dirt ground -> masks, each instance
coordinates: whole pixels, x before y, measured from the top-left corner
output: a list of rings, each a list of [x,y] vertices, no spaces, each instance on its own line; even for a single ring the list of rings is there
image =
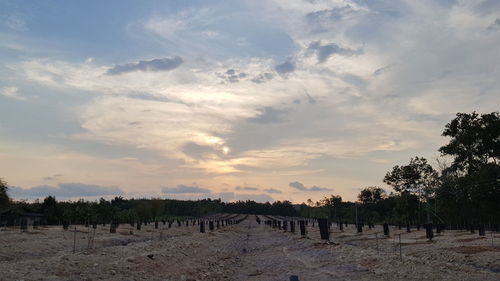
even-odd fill
[[[242,222],[210,231],[207,224],[206,233],[199,233],[199,226],[160,225],[160,229],[154,229],[153,225],[144,226],[140,232],[127,225],[121,225],[116,234],[110,234],[108,227],[99,226],[95,233],[93,247],[89,247],[89,229],[82,226],[77,226],[75,254],[73,250],[75,233],[73,227],[66,231],[59,227],[46,227],[25,232],[12,228],[0,230],[0,280],[253,280],[288,280],[295,274],[299,280],[438,280],[500,280],[500,233],[483,237],[463,231],[446,231],[431,242],[426,241],[424,231],[408,232],[391,228],[391,237],[384,237],[380,226],[357,235],[353,226],[349,226],[342,232],[335,228],[331,229],[330,242],[320,241],[318,228],[309,224],[306,237],[256,223],[254,215]],[[399,234],[401,234],[401,248],[399,242]],[[94,234],[90,228],[90,238]]]

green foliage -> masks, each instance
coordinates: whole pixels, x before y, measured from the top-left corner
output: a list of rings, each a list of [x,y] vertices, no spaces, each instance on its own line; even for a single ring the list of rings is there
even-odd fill
[[[378,187],[369,187],[362,189],[359,195],[358,196],[358,200],[364,204],[375,204],[379,202],[384,199],[386,192],[382,188]]]
[[[450,170],[465,172],[470,174],[479,169],[488,163],[492,163],[499,164],[500,158],[500,116],[499,112],[495,112],[480,115],[475,112],[470,114],[464,113],[458,113],[452,121],[446,125],[442,135],[451,137],[450,142],[446,145],[442,146],[439,150],[443,155],[449,155],[454,157]]]
[[[437,184],[438,174],[425,158],[421,157],[410,158],[410,164],[403,166],[394,166],[392,170],[386,174],[383,180],[387,184],[392,186],[396,192],[403,193],[407,192],[418,195],[421,200],[423,195],[426,198],[432,194]]]
[[[472,223],[498,222],[500,214],[500,114],[496,112],[480,115],[475,112],[470,114],[458,113],[455,119],[446,125],[442,135],[451,138],[448,144],[443,146],[438,150],[444,155],[453,156],[453,163],[443,171],[440,180],[440,185],[436,192],[435,198],[438,206],[446,220],[454,222],[457,226]]]

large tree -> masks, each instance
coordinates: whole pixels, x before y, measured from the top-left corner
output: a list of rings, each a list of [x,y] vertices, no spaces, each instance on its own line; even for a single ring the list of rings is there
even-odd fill
[[[456,118],[447,123],[442,135],[451,138],[448,144],[442,146],[439,150],[442,154],[453,157],[453,161],[449,168],[444,170],[441,179],[442,184],[437,193],[437,199],[444,210],[453,210],[461,218],[455,218],[456,224],[460,224],[462,220],[470,224],[498,222],[500,210],[500,114],[496,112],[485,114],[479,114],[473,111],[471,114],[458,112]]]
[[[436,186],[436,182],[438,177],[438,174],[425,158],[421,157],[415,157],[410,159],[410,163],[408,165],[400,166],[398,165],[393,167],[392,171],[388,172],[382,180],[393,187],[395,191],[401,193],[406,192],[417,195],[421,199],[428,198],[433,192]]]
[[[406,204],[408,220],[410,218],[412,211],[409,204],[411,195],[416,195],[419,203],[425,200],[427,203],[427,220],[430,221],[429,200],[434,192],[438,182],[438,174],[425,158],[421,157],[415,157],[410,159],[410,163],[407,165],[393,167],[392,171],[388,172],[382,180],[393,187],[393,189],[406,199],[403,200]],[[420,206],[417,214],[420,216]]]
[[[454,159],[450,169],[464,173],[471,174],[475,172],[488,163],[500,164],[500,116],[499,111],[480,115],[474,111],[470,114],[464,113],[457,113],[456,118],[446,125],[442,135],[451,137],[450,142],[439,149],[442,154],[454,157]]]

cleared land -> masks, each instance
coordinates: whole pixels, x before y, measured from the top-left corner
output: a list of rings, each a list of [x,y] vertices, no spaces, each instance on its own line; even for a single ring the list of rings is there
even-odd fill
[[[121,225],[115,234],[109,234],[109,227],[99,226],[95,233],[93,248],[88,249],[89,229],[82,226],[77,227],[76,238],[76,253],[73,253],[74,233],[72,229],[65,231],[60,227],[45,227],[23,233],[18,229],[3,229],[0,233],[0,280],[289,280],[291,275],[297,275],[302,280],[500,280],[500,233],[492,236],[489,232],[483,237],[463,231],[448,231],[436,236],[433,242],[426,242],[424,231],[408,232],[391,228],[391,238],[384,238],[380,226],[357,235],[352,224],[342,232],[332,227],[330,244],[320,240],[318,228],[309,223],[307,238],[300,237],[298,228],[295,234],[257,223],[252,215],[246,221],[211,231],[200,233],[199,226],[160,225],[160,229],[154,229],[154,225],[143,226],[141,232],[127,225]],[[402,260],[400,254],[399,233],[401,233],[401,246]]]

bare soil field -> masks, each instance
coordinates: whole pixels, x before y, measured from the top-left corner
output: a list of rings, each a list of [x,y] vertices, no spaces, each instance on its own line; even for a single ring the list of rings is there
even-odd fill
[[[121,225],[115,234],[109,233],[109,227],[97,226],[93,246],[89,247],[88,236],[93,236],[93,229],[78,225],[76,233],[76,250],[73,254],[75,232],[73,227],[66,231],[59,227],[45,227],[27,232],[14,228],[1,229],[0,234],[0,280],[288,280],[294,275],[301,280],[500,280],[500,233],[483,237],[463,231],[448,231],[436,236],[432,242],[426,242],[424,231],[408,232],[391,228],[391,237],[384,237],[380,225],[359,235],[351,225],[342,232],[335,228],[331,229],[330,242],[321,241],[318,228],[309,224],[305,237],[257,223],[252,215],[239,224],[225,226],[213,231],[206,229],[206,233],[200,233],[198,225],[168,227],[161,224],[159,229],[154,229],[154,225],[143,226],[141,232],[128,225]]]

